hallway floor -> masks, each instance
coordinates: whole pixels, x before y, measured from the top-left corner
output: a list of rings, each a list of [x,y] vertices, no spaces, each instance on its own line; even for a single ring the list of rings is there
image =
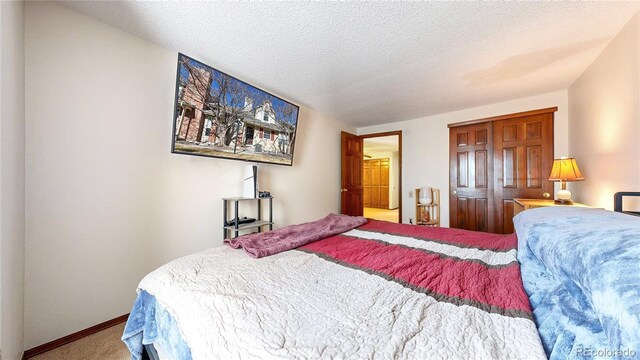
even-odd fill
[[[377,208],[372,208],[364,207],[364,217],[373,219],[398,223],[399,209],[393,209],[393,210]]]

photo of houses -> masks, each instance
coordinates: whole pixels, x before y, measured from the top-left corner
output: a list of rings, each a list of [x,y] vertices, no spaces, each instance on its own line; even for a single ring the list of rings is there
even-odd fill
[[[178,54],[178,73],[177,77],[173,152],[177,153],[237,159],[258,162],[292,165],[298,114],[299,110],[297,106],[252,86],[184,55]]]

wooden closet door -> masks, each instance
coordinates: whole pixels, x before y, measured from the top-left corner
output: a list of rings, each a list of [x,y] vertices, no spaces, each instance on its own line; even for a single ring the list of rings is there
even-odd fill
[[[385,158],[380,160],[380,203],[378,207],[388,209],[389,207],[389,158]]]
[[[478,231],[493,232],[494,228],[493,219],[493,200],[491,196],[492,185],[491,178],[493,170],[492,131],[490,122],[450,128],[450,227]]]
[[[365,207],[388,208],[389,206],[389,159],[387,158],[380,159],[366,160],[364,162],[363,195]]]
[[[553,162],[553,112],[497,121],[493,122],[494,141],[494,188],[496,233],[513,233],[514,198],[542,199],[544,193],[553,194],[553,182],[548,180]]]
[[[363,203],[364,207],[371,207],[371,166],[369,160],[364,160],[363,181]]]
[[[380,207],[380,160],[369,160],[371,168],[371,196],[370,207]]]

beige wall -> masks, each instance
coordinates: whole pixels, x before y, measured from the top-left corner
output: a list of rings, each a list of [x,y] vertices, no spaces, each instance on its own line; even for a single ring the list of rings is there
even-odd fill
[[[24,189],[25,173],[25,131],[24,114],[25,108],[24,85],[24,2],[4,2],[0,3],[0,83],[0,220],[1,286],[0,290],[1,308],[1,346],[3,359],[14,360],[20,359],[24,346],[24,272],[25,250],[25,193]]]
[[[639,17],[637,13],[590,66],[574,83],[569,89],[569,107],[570,111],[569,134],[569,155],[576,158],[578,164],[585,177],[585,181],[572,184],[573,198],[589,205],[613,209],[613,193],[620,191],[640,191],[640,24]],[[640,210],[640,206],[636,204],[636,209]]]
[[[424,186],[431,186],[440,189],[442,198],[441,223],[444,227],[449,225],[449,216],[448,191],[449,185],[449,131],[446,124],[486,117],[557,106],[558,110],[555,114],[554,132],[555,136],[554,148],[556,156],[566,155],[568,150],[568,107],[567,90],[556,92],[453,112],[405,121],[374,126],[358,128],[358,134],[364,134],[398,130],[402,130],[403,150],[402,178],[403,222],[408,223],[409,218],[415,216],[414,199],[409,197],[409,191]]]
[[[56,4],[28,2],[26,6],[26,84],[27,108],[26,205],[27,211],[26,318],[26,346],[32,347],[126,313],[130,311],[139,279],[158,266],[180,256],[221,244],[222,196],[241,196],[244,162],[170,154],[170,146],[177,53],[136,38]],[[300,112],[294,166],[259,165],[260,186],[274,193],[274,213],[277,226],[313,220],[339,209],[339,154],[341,130],[355,132],[354,128],[302,107]]]

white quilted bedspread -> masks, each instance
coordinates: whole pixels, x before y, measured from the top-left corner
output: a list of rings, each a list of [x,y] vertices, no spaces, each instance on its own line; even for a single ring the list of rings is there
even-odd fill
[[[194,359],[494,359],[545,359],[534,323],[528,319],[486,312],[476,307],[440,302],[425,294],[375,275],[323,259],[311,253],[294,250],[259,259],[250,258],[241,250],[221,247],[175,260],[146,276],[138,286],[154,296],[176,319],[184,339],[190,347]]]

